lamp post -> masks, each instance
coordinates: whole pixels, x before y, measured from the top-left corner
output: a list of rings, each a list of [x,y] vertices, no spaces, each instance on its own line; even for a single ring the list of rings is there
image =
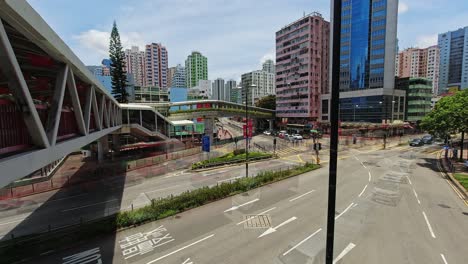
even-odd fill
[[[379,107],[381,110],[382,104],[384,102],[380,101],[379,101]]]
[[[391,123],[393,123],[394,119],[394,110],[395,100],[392,100],[392,113],[391,111],[392,114],[391,119]]]
[[[359,105],[352,105],[354,106],[353,109],[353,120],[355,123],[355,111],[358,106]]]
[[[248,90],[256,87],[256,85],[254,84],[249,85],[251,86],[246,87],[245,92],[245,114],[246,122],[245,129],[246,127],[245,133],[246,137],[245,142],[246,142],[245,146],[246,160],[245,166],[246,164],[246,177],[248,177],[248,167],[249,151],[248,147],[249,143],[249,128],[248,123],[249,125],[248,110],[248,101],[249,97],[248,95],[249,91]]]

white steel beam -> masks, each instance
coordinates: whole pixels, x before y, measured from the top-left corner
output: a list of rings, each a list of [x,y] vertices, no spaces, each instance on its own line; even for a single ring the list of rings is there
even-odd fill
[[[98,106],[96,92],[93,85],[92,90],[92,110],[94,114],[94,118],[95,126],[97,130],[102,130],[101,122],[100,113]]]
[[[64,141],[58,143],[54,146],[44,149],[35,150],[19,154],[2,159],[0,159],[0,171],[2,172],[0,178],[0,188],[8,184],[13,181],[21,178],[49,164],[53,161],[57,160],[86,145],[120,128],[120,126],[116,126],[116,127],[104,129],[100,131],[94,132],[86,136],[81,136]]]
[[[64,95],[66,86],[66,81],[68,73],[68,65],[62,66],[57,75],[52,102],[48,116],[46,128],[46,132],[50,145],[52,146],[56,144],[57,135],[60,122]]]
[[[48,139],[43,126],[36,109],[23,75],[4,27],[1,18],[0,21],[0,66],[4,75],[8,78],[8,86],[15,98],[17,104],[20,108],[28,130],[34,144],[39,147],[47,148],[49,145]]]
[[[67,79],[67,86],[71,99],[73,107],[73,110],[80,134],[85,135],[86,135],[86,132],[84,120],[81,108],[79,97],[77,91],[73,70],[69,67],[68,69],[69,71]]]
[[[84,111],[84,115],[85,129],[87,135],[89,132],[90,122],[90,118],[92,103],[93,95],[92,95],[94,91],[94,86],[90,86],[88,90],[87,88],[86,98],[86,102]]]

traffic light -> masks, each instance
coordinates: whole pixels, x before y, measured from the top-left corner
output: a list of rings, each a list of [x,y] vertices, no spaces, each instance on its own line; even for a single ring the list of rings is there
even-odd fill
[[[317,150],[321,150],[322,148],[321,143],[314,143],[313,149],[317,151]]]

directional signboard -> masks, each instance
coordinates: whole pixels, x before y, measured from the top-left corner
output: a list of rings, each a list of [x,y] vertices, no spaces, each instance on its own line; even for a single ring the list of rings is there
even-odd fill
[[[205,135],[205,136],[202,137],[202,151],[206,152],[210,152],[210,137]]]

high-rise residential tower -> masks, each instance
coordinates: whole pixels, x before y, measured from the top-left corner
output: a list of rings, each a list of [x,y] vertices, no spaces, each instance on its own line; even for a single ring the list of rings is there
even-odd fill
[[[247,103],[250,105],[255,105],[255,102],[266,96],[275,94],[275,79],[274,81],[275,74],[271,73],[261,70],[254,70],[256,71],[249,72],[241,75],[242,89],[242,102],[245,102],[245,93],[248,92],[247,97]]]
[[[199,80],[208,80],[208,69],[207,58],[197,51],[193,51],[188,57],[185,62],[186,78],[187,87],[189,88],[197,86]]]
[[[168,70],[167,84],[168,88],[172,87],[172,81],[176,68],[177,67],[169,67]]]
[[[146,86],[146,60],[144,51],[139,51],[139,48],[136,46],[132,46],[131,49],[126,49],[125,52],[126,72],[132,74],[134,78],[135,85],[140,86]]]
[[[166,48],[160,43],[147,44],[145,53],[146,57],[146,86],[153,86],[161,88],[168,88],[168,83],[167,79],[168,75],[168,53]]]
[[[179,64],[175,67],[175,70],[171,81],[172,85],[171,87],[183,88],[185,87],[186,89],[186,76],[185,67],[184,67]]]
[[[284,27],[276,33],[276,113],[283,123],[308,124],[318,120],[320,116],[320,105],[321,107],[320,95],[328,90],[329,38],[330,31],[329,22],[325,21],[321,14],[315,12],[299,19]]]
[[[236,85],[236,81],[231,79],[232,80],[228,80],[225,84],[225,96],[224,100],[230,102],[231,100],[231,91],[237,87]]]
[[[340,121],[381,123],[388,120],[403,120],[405,109],[405,91],[395,89],[395,64],[397,41],[397,30],[398,0],[343,0],[342,5],[341,30],[340,69],[339,89],[340,93]],[[330,106],[330,95],[322,96],[322,120],[329,120]],[[331,47],[334,40],[331,38]],[[331,12],[333,15],[333,5]]]
[[[268,59],[262,64],[262,70],[270,73],[275,73],[275,65],[273,61],[274,60]]]
[[[462,89],[468,88],[468,26],[457,30],[444,33],[438,35],[438,45],[440,49],[440,59],[439,70],[440,74],[439,81],[439,93],[446,92],[448,88],[455,87]]]
[[[224,79],[220,78],[218,78],[212,82],[212,99],[215,100],[225,100],[225,84]]]
[[[426,78],[432,82],[432,87],[433,94],[437,95],[438,91],[439,67],[439,49],[437,45],[422,49],[418,48],[410,48],[402,51],[397,55],[396,60],[397,69],[396,74],[399,78],[416,77],[421,77]]]

